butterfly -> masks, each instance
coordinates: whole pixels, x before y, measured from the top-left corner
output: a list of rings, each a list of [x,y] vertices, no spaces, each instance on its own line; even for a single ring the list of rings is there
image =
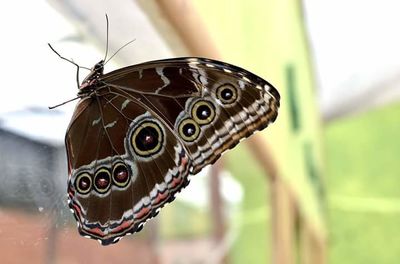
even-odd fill
[[[277,118],[280,96],[277,90],[268,82],[252,73],[241,68],[221,61],[194,57],[183,57],[147,62],[123,68],[104,74],[104,59],[97,63],[79,86],[78,101],[65,136],[68,165],[68,204],[77,221],[79,233],[83,236],[99,240],[103,246],[118,242],[123,236],[140,231],[147,220],[156,216],[164,205],[174,200],[176,194],[189,183],[188,175],[194,175],[207,165],[212,164],[227,150],[233,148],[241,140],[266,127]]]

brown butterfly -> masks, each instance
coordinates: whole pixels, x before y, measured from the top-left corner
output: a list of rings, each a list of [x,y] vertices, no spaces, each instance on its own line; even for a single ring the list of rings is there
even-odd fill
[[[147,220],[155,216],[164,204],[173,200],[176,194],[189,183],[188,176],[196,174],[204,167],[215,162],[224,151],[233,147],[242,139],[266,127],[276,119],[280,97],[277,91],[271,84],[259,77],[241,68],[219,61],[204,58],[184,57],[149,62],[122,68],[103,75],[104,59],[96,64],[88,75],[80,85],[78,94],[79,100],[66,133],[65,141],[68,159],[68,189],[69,205],[77,221],[80,234],[98,240],[104,245],[116,243],[125,235],[140,231]]]

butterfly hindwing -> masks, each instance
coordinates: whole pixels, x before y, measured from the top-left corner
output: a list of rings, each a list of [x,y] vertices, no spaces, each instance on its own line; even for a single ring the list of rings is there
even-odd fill
[[[80,115],[72,122],[67,134],[66,142],[69,159],[70,172],[69,187],[69,203],[78,221],[81,234],[98,239],[104,244],[116,242],[122,236],[127,233],[132,233],[140,229],[142,224],[149,218],[155,215],[163,204],[173,197],[176,192],[188,182],[189,159],[184,148],[165,124],[133,98],[128,95],[122,95],[111,92],[99,97],[92,101]],[[77,139],[83,136],[82,141]]]

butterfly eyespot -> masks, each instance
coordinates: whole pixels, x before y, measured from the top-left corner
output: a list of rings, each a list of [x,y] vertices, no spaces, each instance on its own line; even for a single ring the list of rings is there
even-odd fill
[[[215,116],[215,109],[214,105],[210,102],[206,101],[198,101],[193,105],[192,110],[192,117],[194,121],[201,125],[209,124],[210,123],[214,120]]]
[[[97,192],[102,193],[104,193],[108,191],[111,185],[111,180],[110,173],[107,169],[103,168],[100,168],[96,173],[94,179],[94,186]]]
[[[219,86],[216,91],[216,97],[224,104],[231,104],[235,102],[238,98],[238,94],[237,90],[233,85],[229,84],[226,84]]]
[[[143,157],[147,157],[159,152],[163,144],[163,134],[161,129],[159,125],[154,122],[146,121],[139,125],[132,134],[131,140],[131,144],[136,154]]]
[[[192,119],[189,118],[182,120],[178,127],[178,131],[183,140],[190,142],[191,142],[197,139],[200,133],[200,129],[199,125]]]
[[[121,187],[125,187],[129,182],[130,177],[128,167],[127,169],[126,165],[120,162],[116,164],[115,164],[113,168],[113,172],[112,174],[113,178],[113,182],[118,186]]]
[[[87,173],[82,173],[76,177],[75,183],[75,187],[77,191],[81,194],[86,194],[89,192],[90,192],[92,185],[92,180],[89,174]]]

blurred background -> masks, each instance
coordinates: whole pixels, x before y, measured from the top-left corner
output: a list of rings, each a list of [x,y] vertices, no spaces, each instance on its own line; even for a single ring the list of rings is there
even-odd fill
[[[211,263],[318,263],[397,263],[400,256],[400,190],[399,186],[400,128],[400,40],[398,33],[400,2],[393,0],[339,0],[335,1],[297,0],[117,0],[113,1],[67,0],[1,1],[0,27],[1,31],[0,162],[0,245],[1,263],[158,263],[162,264]],[[126,237],[118,244],[104,247],[79,235],[72,214],[67,210],[66,195],[67,168],[63,138],[75,104],[71,103],[53,110],[46,108],[75,97],[77,91],[74,66],[59,59],[47,46],[48,41],[64,56],[89,68],[104,57],[106,34],[105,12],[110,18],[109,42],[111,53],[130,40],[135,39],[106,65],[106,72],[135,63],[179,56],[199,56],[219,59],[243,67],[273,83],[282,95],[279,117],[269,128],[246,140],[230,151],[214,166],[191,178],[191,184],[138,234]]]

